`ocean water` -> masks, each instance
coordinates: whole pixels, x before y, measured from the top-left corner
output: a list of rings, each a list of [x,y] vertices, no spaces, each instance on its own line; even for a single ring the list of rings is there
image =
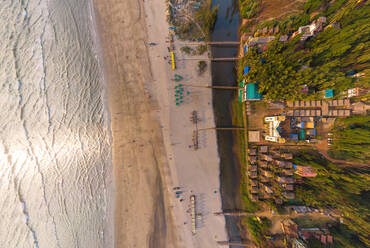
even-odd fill
[[[0,248],[26,248],[30,247],[61,248],[80,248],[111,247],[109,241],[112,236],[110,216],[111,155],[108,116],[104,102],[104,87],[96,51],[97,44],[94,29],[91,0],[0,0],[0,7],[0,244]]]

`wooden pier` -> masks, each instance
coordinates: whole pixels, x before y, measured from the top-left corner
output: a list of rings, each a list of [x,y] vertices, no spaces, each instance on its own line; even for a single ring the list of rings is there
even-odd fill
[[[243,89],[242,87],[232,86],[217,86],[197,85],[184,84],[184,86],[192,87],[203,88],[219,89],[230,90],[236,90]]]
[[[256,247],[252,244],[254,243],[243,241],[238,241],[240,242],[234,241],[235,242],[231,241],[217,241],[217,244],[221,246],[230,246],[234,245],[234,246],[251,247]]]
[[[214,58],[210,57],[212,58],[187,58],[177,59],[180,60],[201,60],[205,61],[204,60],[216,62],[231,62],[236,61],[240,59],[239,57],[232,57],[218,58]]]
[[[235,46],[240,44],[240,42],[238,41],[212,41],[208,42],[187,42],[183,45],[221,45],[232,46],[230,45]]]
[[[219,130],[228,131],[232,130],[230,131],[237,130],[245,130],[245,128],[241,127],[223,127],[225,128],[217,127],[212,127],[208,128],[202,128],[198,129],[198,131],[211,130]]]

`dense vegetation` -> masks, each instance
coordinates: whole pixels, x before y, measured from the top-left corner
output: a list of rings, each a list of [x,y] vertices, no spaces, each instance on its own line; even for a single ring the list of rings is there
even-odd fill
[[[217,18],[218,6],[212,7],[212,0],[207,0],[202,3],[200,8],[194,13],[194,16],[187,16],[186,21],[183,19],[179,20],[171,14],[169,15],[168,19],[170,24],[177,27],[176,33],[180,39],[185,40],[209,40],[211,32],[212,32]],[[169,7],[171,12],[171,7]]]
[[[260,8],[260,1],[258,0],[239,0],[239,2],[240,14],[242,18],[251,18],[253,17],[259,12]]]
[[[259,247],[265,247],[265,236],[267,232],[271,226],[271,222],[268,218],[264,217],[260,218],[256,217],[245,217],[241,220],[243,224],[248,226],[248,229],[251,235],[256,243]]]
[[[342,169],[322,158],[315,152],[308,150],[295,154],[294,162],[297,164],[313,166],[316,170],[318,175],[313,178],[305,178],[303,184],[296,185],[296,198],[306,205],[322,208],[327,208],[340,210],[344,219],[344,223],[347,227],[340,227],[335,230],[338,235],[345,229],[351,230],[348,235],[348,237],[342,236],[340,240],[344,247],[365,247],[370,245],[370,224],[369,220],[370,214],[370,197],[369,172],[351,169]],[[343,244],[348,242],[351,246]]]
[[[195,19],[198,24],[199,22],[202,29],[206,39],[208,40],[210,39],[211,31],[212,33],[217,18],[217,14],[219,6],[212,7],[212,0],[207,0],[195,14]]]
[[[333,133],[333,144],[330,151],[330,155],[336,159],[347,160],[353,160],[363,162],[370,162],[370,116],[354,116],[349,118],[341,119],[337,119],[334,126]]]
[[[304,43],[300,41],[299,36],[285,43],[275,40],[269,44],[266,51],[261,53],[254,47],[250,49],[244,58],[240,60],[239,79],[243,79],[242,72],[242,68],[248,64],[251,68],[249,73],[244,77],[251,82],[259,81],[260,92],[264,93],[266,99],[273,100],[290,99],[319,98],[321,90],[332,88],[338,93],[357,85],[364,87],[370,87],[369,78],[370,68],[369,64],[370,44],[368,37],[370,36],[370,5],[364,5],[343,13],[339,21],[341,29],[328,28]],[[300,93],[300,88],[304,85],[308,85],[311,94],[307,96]],[[348,75],[350,71],[360,72],[364,72],[366,76],[357,78]],[[298,17],[297,25],[306,22],[306,19],[302,20]],[[307,10],[316,9],[314,4]],[[327,13],[332,10],[328,6]]]

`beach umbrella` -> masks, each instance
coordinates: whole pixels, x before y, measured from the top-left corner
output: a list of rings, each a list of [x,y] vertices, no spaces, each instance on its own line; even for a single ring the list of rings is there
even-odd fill
[[[180,88],[180,91],[184,91],[184,89],[182,88]]]
[[[181,91],[177,90],[174,92],[178,93]]]
[[[183,103],[183,101],[180,101],[180,103]]]
[[[179,92],[180,95],[183,95],[183,92]]]
[[[180,103],[176,103],[176,106],[180,105],[178,104]]]
[[[175,97],[178,97],[179,95],[180,94],[175,94]]]
[[[179,84],[180,87],[184,86],[182,85],[184,84]]]
[[[179,99],[183,99],[182,95],[181,97],[180,95]]]
[[[177,89],[179,87],[177,85],[173,88]]]
[[[191,92],[187,91],[187,95],[191,94],[189,93]]]

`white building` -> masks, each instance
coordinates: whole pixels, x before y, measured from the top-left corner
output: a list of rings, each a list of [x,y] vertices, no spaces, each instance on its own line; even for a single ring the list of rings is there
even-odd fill
[[[265,136],[265,140],[268,141],[279,143],[285,143],[285,139],[280,136],[279,131],[278,129],[281,122],[284,121],[285,121],[285,116],[273,116],[271,117],[265,117],[265,119],[264,119],[268,126],[268,130],[267,131],[268,135]]]

